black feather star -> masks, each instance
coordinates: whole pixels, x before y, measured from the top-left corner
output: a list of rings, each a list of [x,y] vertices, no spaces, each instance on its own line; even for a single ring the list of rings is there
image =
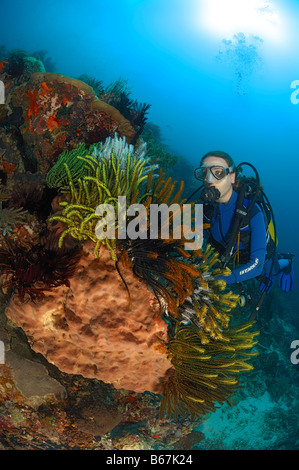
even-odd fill
[[[6,246],[0,247],[0,266],[2,277],[2,289],[14,288],[22,302],[29,299],[34,300],[38,298],[44,297],[44,293],[52,288],[63,285],[70,286],[69,279],[75,274],[81,254],[81,248],[78,246],[70,249],[58,247],[58,241],[59,235],[54,231],[46,231],[41,235],[39,243],[28,249],[17,242],[16,244],[6,239]]]

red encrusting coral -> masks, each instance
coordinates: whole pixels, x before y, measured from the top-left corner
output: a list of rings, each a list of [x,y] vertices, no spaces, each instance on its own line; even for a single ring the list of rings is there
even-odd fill
[[[55,115],[51,115],[48,120],[47,125],[49,132],[53,132],[54,130],[55,129],[61,126],[61,122]]]
[[[14,173],[16,169],[16,165],[14,165],[8,162],[2,161],[0,161],[0,168],[3,169],[7,176],[9,177]]]
[[[0,73],[1,71],[6,64],[7,64],[8,60],[2,60],[4,61],[0,62]]]
[[[26,120],[29,121],[30,121],[32,116],[36,116],[39,114],[40,110],[40,109],[37,102],[37,97],[38,91],[36,90],[31,90],[29,89],[25,95],[25,97],[28,97],[29,102],[26,115]]]
[[[43,89],[45,91],[40,93],[41,95],[46,93],[47,92],[53,91],[52,90],[52,88],[48,87],[46,83],[47,82],[43,82],[42,81],[41,86]]]

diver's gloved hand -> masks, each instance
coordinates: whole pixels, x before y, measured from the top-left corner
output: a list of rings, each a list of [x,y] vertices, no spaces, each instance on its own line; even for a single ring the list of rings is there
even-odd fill
[[[259,287],[259,288],[262,293],[266,290],[266,294],[268,294],[271,290],[274,284],[275,280],[275,276],[274,275],[270,277],[272,278],[264,277],[261,281]]]
[[[292,290],[293,289],[294,279],[294,271],[293,266],[291,262],[289,262],[289,264],[280,272],[278,280],[279,286],[283,291],[288,292]]]

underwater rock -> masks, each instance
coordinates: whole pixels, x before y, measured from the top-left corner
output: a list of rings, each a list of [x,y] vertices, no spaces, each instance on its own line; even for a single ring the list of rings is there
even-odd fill
[[[3,358],[0,354],[0,365],[4,365],[11,379],[11,385],[7,387],[12,390],[14,388],[16,392],[27,405],[37,409],[41,404],[48,403],[56,404],[66,398],[67,394],[65,387],[54,378],[50,376],[46,367],[34,358],[30,351],[28,344],[20,342],[20,337],[16,342],[16,330],[13,329],[12,325],[8,325],[4,317],[1,317],[0,324],[0,342],[4,345]],[[3,391],[0,384],[0,402],[3,395]],[[5,302],[4,296],[1,296],[1,301]],[[1,370],[3,378],[6,374]],[[6,380],[5,385],[9,384]]]
[[[37,362],[31,361],[14,353],[13,351],[8,351],[6,355],[6,360],[7,364],[11,370],[17,388],[33,407],[37,407],[47,400],[60,400],[66,398],[66,392],[63,386],[55,379],[49,376],[48,372],[45,366]]]
[[[141,393],[147,391],[161,394],[164,381],[172,367],[163,342],[167,341],[167,324],[159,317],[159,308],[156,300],[141,281],[137,280],[130,269],[125,269],[120,263],[120,270],[132,297],[130,306],[126,288],[116,269],[108,249],[103,248],[100,253],[100,258],[95,260],[90,245],[84,244],[85,253],[81,258],[77,272],[70,280],[70,288],[63,286],[51,289],[44,299],[22,303],[15,295],[11,300],[5,314],[26,332],[30,345],[34,351],[40,353],[64,372],[83,375],[88,378],[96,378],[110,384],[119,389],[123,388]]]
[[[47,172],[56,161],[61,152],[67,149],[71,150],[79,143],[83,141],[88,145],[96,142],[103,141],[109,136],[113,136],[116,131],[130,142],[135,137],[135,132],[129,121],[123,117],[117,109],[97,98],[92,88],[83,82],[63,75],[45,72],[47,73],[34,73],[27,82],[13,89],[8,100],[12,110],[22,108],[22,122],[19,126],[27,152],[32,151],[37,162],[38,171]]]
[[[119,410],[115,409],[107,409],[100,406],[89,406],[81,409],[81,417],[76,420],[76,424],[78,428],[82,431],[95,436],[102,436],[114,429],[122,420],[122,415]]]

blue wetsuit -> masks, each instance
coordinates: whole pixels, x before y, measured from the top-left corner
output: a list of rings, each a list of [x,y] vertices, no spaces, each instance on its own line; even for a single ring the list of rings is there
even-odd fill
[[[248,262],[233,269],[230,275],[222,278],[229,284],[245,281],[258,276],[262,273],[265,261],[266,253],[266,233],[264,217],[262,212],[258,205],[256,204],[248,226],[241,230],[250,230],[250,240],[249,247],[245,247],[241,241],[239,247],[240,253],[248,253]],[[204,234],[210,238],[209,242],[215,242],[225,249],[229,241],[229,231],[232,225],[238,196],[238,192],[234,191],[228,203],[212,203],[213,210],[209,221],[212,227]],[[245,205],[251,202],[247,200],[243,200]],[[239,248],[236,241],[235,249]]]

